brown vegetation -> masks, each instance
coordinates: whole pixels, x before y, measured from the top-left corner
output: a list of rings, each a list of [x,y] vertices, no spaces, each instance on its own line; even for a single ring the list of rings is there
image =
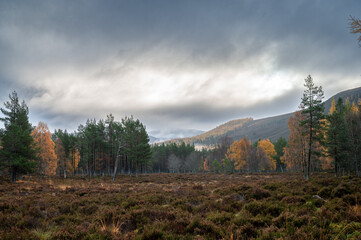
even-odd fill
[[[359,239],[361,227],[361,213],[360,200],[361,178],[334,178],[329,174],[321,173],[313,176],[307,183],[301,175],[281,174],[254,174],[250,175],[240,174],[221,175],[213,174],[162,174],[142,175],[138,177],[120,176],[113,183],[110,178],[86,179],[81,178],[71,179],[50,178],[41,180],[22,181],[12,184],[3,179],[0,185],[0,239],[281,239],[329,239],[336,237],[343,240],[346,235],[351,239]]]

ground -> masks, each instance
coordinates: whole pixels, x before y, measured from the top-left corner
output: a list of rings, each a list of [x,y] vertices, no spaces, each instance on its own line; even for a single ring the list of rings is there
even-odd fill
[[[306,182],[300,174],[233,174],[227,175],[203,173],[199,174],[157,174],[141,175],[137,178],[133,176],[117,176],[115,183],[108,178],[83,179],[78,177],[71,179],[49,178],[25,180],[12,183],[3,178],[0,182],[0,239],[303,239],[361,239],[361,179],[350,177],[335,178],[332,174],[320,173],[312,175],[310,181]]]

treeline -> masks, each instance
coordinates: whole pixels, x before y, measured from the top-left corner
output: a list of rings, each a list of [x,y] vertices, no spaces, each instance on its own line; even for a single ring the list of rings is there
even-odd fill
[[[283,138],[278,139],[274,144],[268,139],[262,139],[252,144],[246,137],[238,141],[233,141],[232,138],[226,136],[220,138],[215,149],[207,151],[204,159],[203,170],[212,172],[221,173],[248,172],[246,173],[255,172],[285,171],[285,164],[279,159],[283,156],[284,148],[287,144],[287,140]]]
[[[144,125],[138,120],[131,117],[126,117],[117,122],[111,114],[104,120],[89,120],[84,124],[80,124],[76,132],[69,133],[65,130],[56,130],[52,135],[45,123],[40,122],[36,127],[32,127],[28,120],[29,111],[24,101],[20,104],[16,91],[9,95],[10,100],[4,103],[5,107],[0,109],[5,117],[0,119],[4,124],[5,128],[0,130],[0,173],[9,173],[13,182],[22,174],[55,175],[66,177],[70,175],[95,176],[116,176],[116,174],[131,174],[165,172],[169,173],[202,172],[230,173],[237,172],[266,172],[303,171],[307,180],[313,171],[334,171],[337,177],[340,173],[360,176],[361,156],[361,100],[354,102],[333,99],[330,110],[328,115],[324,115],[324,109],[322,101],[323,95],[322,88],[314,86],[312,79],[309,75],[305,81],[306,88],[301,104],[301,110],[296,112],[289,120],[288,124],[290,131],[289,140],[282,138],[273,143],[268,139],[261,139],[253,144],[245,138],[235,141],[231,137],[224,136],[219,138],[214,149],[198,150],[192,145],[183,143],[179,144],[161,144],[149,145],[149,138]]]
[[[105,120],[89,120],[84,124],[79,125],[78,130],[73,133],[69,133],[65,130],[56,130],[51,139],[55,142],[55,148],[58,158],[58,163],[57,174],[66,177],[66,173],[87,175],[91,177],[99,175],[108,176],[118,173],[138,174],[147,171],[151,153],[149,142],[149,138],[144,126],[140,121],[131,117],[126,117],[120,121],[116,121],[110,113]]]
[[[0,119],[4,124],[5,128],[0,130],[0,170],[4,173],[8,172],[11,177],[12,181],[16,181],[19,175],[33,173],[40,175],[58,175],[64,177],[77,174],[87,175],[91,177],[98,175],[110,175],[115,176],[116,173],[137,174],[148,171],[151,157],[151,149],[149,143],[149,138],[144,126],[140,121],[131,117],[125,117],[120,122],[115,120],[111,114],[104,120],[89,120],[83,125],[79,125],[78,130],[73,133],[69,133],[65,130],[58,130],[52,135],[45,123],[41,122],[34,129],[29,122],[28,117],[29,110],[24,101],[20,103],[16,91],[9,95],[10,100],[4,103],[5,107],[0,109],[5,117]]]
[[[184,142],[180,144],[173,143],[169,144],[156,144],[151,147],[152,151],[151,168],[153,172],[169,172],[173,173],[188,172],[196,172],[203,171],[202,166],[203,166],[204,156],[206,151],[196,151],[194,145],[186,144]]]
[[[305,80],[305,90],[300,106],[301,110],[296,112],[293,117],[290,117],[288,124],[290,131],[289,139],[280,138],[273,143],[267,139],[259,140],[253,144],[245,138],[230,144],[233,140],[224,136],[228,144],[218,144],[216,148],[205,157],[204,170],[218,172],[232,172],[236,171],[245,172],[276,171],[295,171],[304,173],[306,179],[309,179],[311,171],[328,171],[333,170],[337,177],[340,173],[344,174],[360,176],[361,166],[361,99],[351,102],[347,99],[345,104],[341,98],[336,103],[333,98],[329,114],[324,115],[323,96],[323,92],[322,87],[318,87],[314,85],[312,77],[308,76]],[[212,154],[213,152],[220,154]]]
[[[152,146],[152,151],[153,155],[151,162],[153,171],[166,172],[176,173],[181,172],[204,172],[227,173],[241,172],[284,171],[286,166],[280,159],[283,154],[284,147],[287,145],[287,139],[281,138],[273,144],[269,139],[260,140],[252,144],[245,137],[239,141],[234,141],[232,137],[224,136],[219,138],[214,149],[210,149],[196,150],[194,146],[185,143],[177,144],[159,144]]]
[[[335,105],[335,99],[333,99],[329,113],[321,120],[322,126],[318,134],[318,140],[312,145],[312,151],[316,153],[311,157],[311,171],[328,170],[334,170],[336,177],[340,172],[344,175],[349,174],[360,176],[361,158],[361,98],[357,103],[346,100],[345,104],[340,97]],[[304,171],[307,165],[309,138],[305,133],[307,130],[304,125],[300,124],[306,119],[299,110],[290,119],[288,124],[291,132],[289,138],[288,144],[285,150],[284,156],[282,158],[283,162],[287,165],[287,169],[291,171]]]

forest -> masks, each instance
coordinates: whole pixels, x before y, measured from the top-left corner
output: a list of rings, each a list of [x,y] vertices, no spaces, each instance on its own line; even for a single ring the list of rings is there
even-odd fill
[[[253,143],[245,138],[238,141],[226,136],[220,137],[214,149],[196,150],[193,145],[183,143],[179,144],[171,143],[149,144],[149,138],[145,127],[139,120],[132,117],[125,117],[120,121],[115,120],[112,114],[101,120],[90,119],[84,124],[80,124],[77,131],[70,133],[65,130],[57,129],[52,135],[45,122],[39,122],[35,128],[28,123],[28,109],[25,102],[20,103],[16,91],[9,95],[10,99],[1,110],[5,116],[2,120],[6,128],[1,130],[1,166],[2,174],[8,174],[13,182],[27,174],[41,176],[56,176],[63,177],[79,175],[83,177],[110,176],[114,177],[118,174],[136,175],[144,173],[169,173],[204,172],[227,173],[242,172],[246,173],[257,172],[303,172],[308,179],[310,172],[334,171],[335,175],[353,175],[360,176],[361,134],[361,99],[352,102],[333,99],[328,115],[323,115],[322,88],[314,85],[312,77],[308,76],[305,81],[306,88],[300,110],[295,112],[288,122],[290,134],[288,139],[281,138],[274,142],[267,139],[261,139]]]

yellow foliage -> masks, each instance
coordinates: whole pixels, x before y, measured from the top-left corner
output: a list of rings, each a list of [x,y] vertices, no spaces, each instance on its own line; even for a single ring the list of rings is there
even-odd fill
[[[356,106],[355,102],[353,102],[351,108],[351,112],[354,113],[358,113],[359,112],[359,108]],[[360,98],[359,101],[360,103]]]
[[[226,156],[230,161],[234,163],[235,169],[238,170],[242,169],[246,164],[249,158],[249,155],[251,150],[251,146],[250,141],[249,141],[245,138],[244,138],[239,141],[235,141],[230,147],[227,152]]]
[[[42,173],[46,175],[54,175],[56,174],[57,162],[57,155],[56,157],[54,146],[55,148],[55,143],[52,141],[51,136],[52,136],[46,124],[40,121],[38,125],[31,134],[33,136],[35,144],[35,147],[39,150],[38,155],[39,159],[38,166],[38,173]]]
[[[203,163],[203,167],[204,171],[210,171],[209,162],[207,158],[206,158]]]
[[[284,154],[281,158],[281,161],[285,162],[289,170],[301,170],[305,166],[306,156],[306,151],[307,139],[303,134],[306,130],[305,128],[300,126],[300,122],[304,119],[300,111],[296,111],[293,117],[290,117],[288,124],[290,131],[288,146],[284,150]]]
[[[335,100],[336,99],[332,98],[331,106],[329,112],[329,114],[331,114],[336,111]]]
[[[268,159],[271,164],[271,170],[275,170],[276,168],[276,162],[274,158],[273,157],[277,154],[272,143],[269,139],[263,139],[265,140],[260,140],[258,143],[258,147],[262,148],[266,154]]]
[[[80,154],[78,149],[75,149],[75,151],[73,151],[72,155],[72,159],[73,167],[72,165],[74,172],[78,167],[78,166],[80,159]]]

